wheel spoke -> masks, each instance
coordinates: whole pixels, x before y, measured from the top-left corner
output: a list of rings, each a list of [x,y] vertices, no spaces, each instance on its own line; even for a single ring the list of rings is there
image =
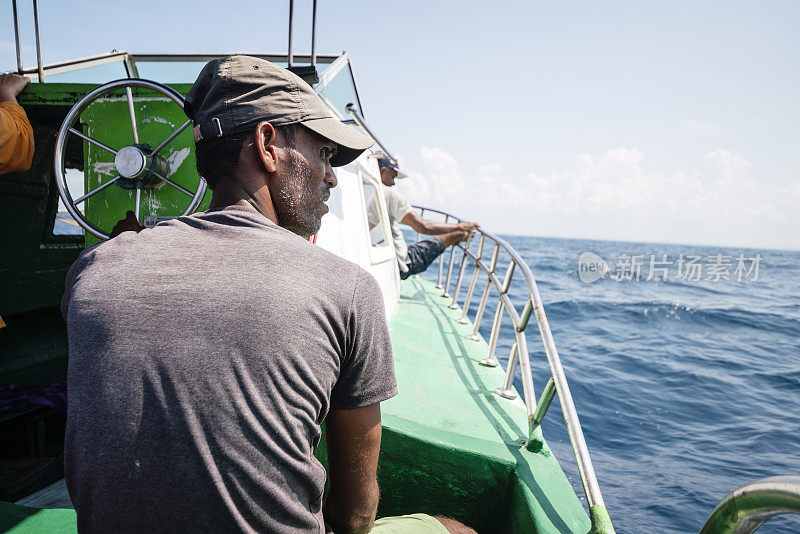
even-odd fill
[[[156,172],[153,172],[158,178],[187,195],[193,198],[195,194],[185,188],[170,180]]]
[[[73,128],[68,129],[72,134],[76,135],[84,140],[101,148],[115,155],[117,154],[117,151],[102,143],[90,137],[85,135],[79,131]]]
[[[138,222],[140,215],[141,193],[141,187],[137,185],[136,192],[136,193],[135,216]]]
[[[161,143],[151,152],[151,155],[155,155],[157,153],[167,145],[173,140],[185,129],[193,122],[191,120],[187,120],[187,121],[177,128]]]
[[[80,197],[72,202],[72,204],[77,210],[77,205],[84,201],[88,198],[92,196],[106,188],[115,183],[119,180],[119,175],[113,179],[109,181],[104,183]]]
[[[132,91],[130,86],[126,86],[126,93],[128,104],[130,117],[134,140],[134,144],[139,144],[139,139],[137,126],[133,100]]]

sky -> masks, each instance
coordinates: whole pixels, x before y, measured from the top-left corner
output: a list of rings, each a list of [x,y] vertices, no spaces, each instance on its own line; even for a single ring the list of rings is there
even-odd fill
[[[800,26],[800,3],[794,1],[546,2],[383,2],[319,0],[317,53],[351,53],[367,123],[398,157],[409,176],[397,186],[414,203],[444,209],[499,233],[562,237],[800,250]],[[134,52],[241,52],[286,53],[289,2],[219,2],[189,1],[121,3],[41,0],[40,13],[44,63],[118,50]],[[16,64],[11,9],[9,2],[0,18],[0,71],[12,70]],[[294,50],[301,54],[310,50],[310,1],[296,0]],[[25,65],[36,64],[30,2],[19,0]]]

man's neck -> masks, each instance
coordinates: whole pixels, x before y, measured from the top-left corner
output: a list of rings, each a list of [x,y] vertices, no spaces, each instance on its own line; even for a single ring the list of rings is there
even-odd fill
[[[252,192],[249,191],[237,181],[229,180],[223,180],[213,191],[209,209],[223,208],[230,205],[250,206],[273,222],[278,224],[277,215],[266,184]]]

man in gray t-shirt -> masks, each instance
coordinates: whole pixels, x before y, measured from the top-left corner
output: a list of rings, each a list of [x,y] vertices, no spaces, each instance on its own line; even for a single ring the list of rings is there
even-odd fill
[[[167,221],[139,233],[126,232],[84,251],[69,271],[62,306],[69,334],[68,407],[65,458],[67,484],[82,532],[228,531],[297,533],[346,532],[370,528],[377,508],[378,490],[375,476],[381,432],[379,403],[396,394],[392,354],[380,288],[368,272],[313,245],[304,238],[317,231],[336,177],[331,166],[348,164],[373,141],[333,118],[310,86],[289,71],[257,58],[234,56],[209,62],[188,94],[185,110],[194,123],[198,169],[214,192],[209,211]],[[324,515],[321,502],[327,473],[314,457],[326,421],[330,485]]]
[[[250,205],[231,205],[166,222],[138,234],[130,231],[86,251],[70,269],[63,309],[69,325],[69,421],[66,442],[66,476],[82,529],[105,532],[169,530],[322,532],[321,502],[326,473],[314,456],[320,437],[320,424],[332,410],[349,410],[377,404],[396,394],[390,341],[379,287],[371,275],[270,221]]]

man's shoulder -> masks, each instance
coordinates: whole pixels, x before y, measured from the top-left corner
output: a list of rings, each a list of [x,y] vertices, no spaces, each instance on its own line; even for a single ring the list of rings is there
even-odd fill
[[[395,187],[384,187],[385,198],[390,217],[396,220],[400,220],[413,209],[408,201],[403,194],[397,191]]]
[[[384,194],[387,201],[390,199],[401,202],[407,202],[407,201],[404,195],[398,191],[396,187],[388,187],[384,186]]]

